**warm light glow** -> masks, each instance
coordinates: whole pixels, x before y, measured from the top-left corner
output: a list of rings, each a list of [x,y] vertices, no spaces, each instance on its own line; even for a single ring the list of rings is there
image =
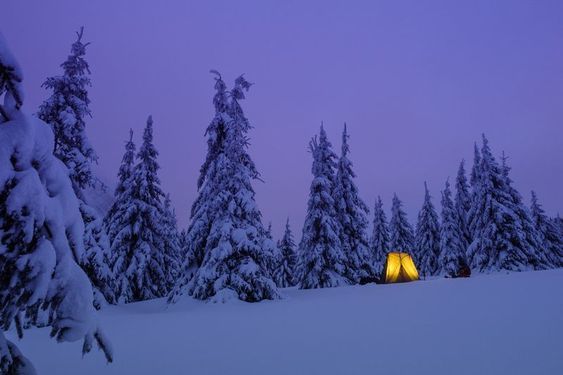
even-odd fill
[[[419,278],[418,272],[410,255],[406,253],[392,252],[387,255],[385,271],[385,283],[389,283],[404,282],[418,280]]]

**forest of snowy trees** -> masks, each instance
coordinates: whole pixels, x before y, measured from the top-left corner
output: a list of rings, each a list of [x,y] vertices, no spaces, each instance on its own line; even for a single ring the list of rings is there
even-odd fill
[[[14,326],[21,337],[24,327],[40,325],[52,326],[52,336],[59,341],[83,340],[85,354],[96,342],[111,362],[113,350],[94,317],[106,305],[162,298],[173,304],[184,294],[200,300],[224,301],[232,298],[250,302],[283,298],[280,288],[293,287],[308,289],[378,282],[389,251],[409,252],[423,277],[458,277],[473,272],[543,270],[563,266],[562,219],[547,216],[536,193],[532,192],[529,207],[512,182],[506,156],[496,157],[485,135],[474,147],[474,158],[469,177],[462,160],[454,181],[445,180],[443,189],[434,195],[426,182],[415,228],[409,221],[402,202],[395,193],[387,216],[383,200],[378,195],[372,213],[360,194],[353,165],[347,125],[343,127],[340,154],[335,153],[324,127],[308,142],[312,160],[310,192],[300,238],[296,238],[288,217],[282,239],[273,240],[270,227],[264,225],[252,184],[261,177],[248,150],[251,125],[241,106],[252,85],[241,75],[229,87],[218,72],[213,71],[215,94],[211,101],[213,112],[205,133],[208,148],[196,182],[197,196],[191,207],[189,226],[180,230],[170,198],[160,185],[158,155],[153,134],[159,132],[158,121],[148,116],[141,139],[136,140],[132,130],[124,135],[124,150],[109,211],[100,213],[85,200],[85,188],[105,188],[92,170],[98,156],[87,138],[87,124],[92,115],[88,91],[91,84],[84,30],[80,29],[58,76],[47,78],[43,86],[49,95],[34,116],[23,110],[22,72],[4,40],[0,38],[0,242],[0,322],[4,331]],[[0,331],[0,373],[33,373],[33,366]]]

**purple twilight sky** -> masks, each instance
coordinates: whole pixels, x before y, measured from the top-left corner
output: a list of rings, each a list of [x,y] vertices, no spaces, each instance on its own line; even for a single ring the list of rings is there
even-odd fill
[[[535,189],[550,216],[563,211],[563,1],[324,1],[160,1],[12,0],[3,3],[0,27],[25,72],[26,110],[34,112],[49,93],[39,87],[46,77],[58,74],[78,28],[84,24],[93,84],[90,94],[93,117],[88,123],[87,132],[99,156],[98,174],[112,187],[129,128],[133,128],[138,142],[148,113],[155,119],[155,143],[160,152],[162,188],[171,194],[181,226],[188,222],[188,210],[196,194],[196,178],[205,153],[204,131],[212,117],[213,80],[208,70],[219,69],[229,86],[240,72],[255,84],[242,104],[253,126],[251,153],[266,183],[254,183],[265,223],[273,221],[275,235],[279,235],[286,217],[290,217],[298,239],[304,217],[311,175],[307,144],[323,121],[337,153],[344,121],[348,123],[352,157],[361,194],[371,208],[376,195],[381,194],[388,212],[393,191],[399,193],[413,222],[423,200],[423,180],[427,180],[438,207],[440,190],[448,176],[454,179],[460,159],[472,160],[473,143],[485,131],[497,156],[504,150],[510,158],[513,179],[528,203],[530,189]]]

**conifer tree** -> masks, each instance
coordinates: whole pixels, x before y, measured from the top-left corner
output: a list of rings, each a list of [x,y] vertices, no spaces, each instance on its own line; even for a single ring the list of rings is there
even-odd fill
[[[84,223],[84,245],[85,249],[83,258],[81,260],[82,267],[89,278],[94,288],[94,305],[97,309],[101,309],[105,303],[115,304],[117,301],[115,295],[115,281],[111,265],[112,263],[109,240],[103,224],[103,220],[97,212],[90,206],[81,201],[80,204],[80,210]]]
[[[479,173],[481,162],[481,154],[476,141],[474,144],[474,157],[473,164],[470,176],[470,184],[472,192],[476,192],[478,188],[479,178]]]
[[[282,257],[278,244],[274,242],[272,232],[272,224],[270,221],[263,235],[263,241],[262,248],[264,249],[267,260],[267,269],[273,280],[275,281],[274,274],[276,270],[280,265],[280,261]]]
[[[374,207],[374,214],[372,236],[370,242],[370,246],[376,271],[379,276],[382,273],[386,258],[390,250],[390,240],[389,229],[381,198],[378,196],[377,200]]]
[[[464,241],[463,233],[459,224],[458,213],[451,198],[451,193],[449,181],[446,181],[445,189],[442,192],[442,213],[441,211],[442,220],[440,230],[440,245],[439,268],[441,272],[447,277],[456,277],[460,276],[460,271],[467,267],[467,263],[465,259],[466,246]]]
[[[272,280],[268,268],[268,252],[273,252],[274,243],[265,237],[265,229],[261,221],[261,214],[256,204],[252,181],[259,178],[259,174],[247,150],[249,142],[248,135],[251,126],[239,103],[245,97],[244,92],[250,88],[250,83],[241,76],[236,79],[234,88],[230,91],[230,99],[227,106],[228,122],[223,125],[223,139],[215,157],[210,158],[210,164],[205,168],[215,175],[209,176],[210,190],[214,193],[209,204],[211,219],[210,231],[205,241],[201,266],[196,271],[188,287],[188,292],[195,298],[204,300],[211,299],[220,301],[234,297],[247,302],[255,302],[266,299],[279,299],[279,293],[275,284]],[[182,291],[178,287],[168,300],[172,302]]]
[[[413,253],[415,250],[414,236],[412,227],[408,221],[406,214],[402,208],[402,203],[396,194],[394,194],[392,202],[392,213],[389,225],[390,237],[390,251],[397,252],[406,252],[413,256],[417,255]]]
[[[297,260],[295,245],[288,218],[286,224],[284,234],[278,245],[280,252],[280,258],[278,262],[278,266],[274,271],[274,279],[278,287],[283,288],[290,287],[295,285],[295,276]]]
[[[89,44],[82,41],[83,33],[83,27],[77,34],[77,39],[72,45],[70,54],[65,62],[61,65],[64,75],[51,77],[44,82],[43,87],[52,91],[52,95],[40,106],[38,117],[51,126],[55,137],[54,154],[68,167],[75,192],[80,200],[80,209],[85,227],[84,239],[85,243],[85,249],[81,264],[93,284],[95,292],[95,305],[99,308],[105,301],[113,303],[116,297],[112,294],[114,278],[110,266],[106,263],[110,257],[108,246],[109,242],[100,215],[91,207],[87,203],[84,197],[83,189],[96,187],[97,180],[92,171],[92,163],[97,161],[97,157],[86,135],[86,118],[91,116],[89,105],[88,89],[91,85],[89,76],[90,72],[88,63],[85,58],[86,48]]]
[[[97,161],[97,156],[90,143],[86,134],[86,117],[91,117],[89,106],[88,87],[91,86],[89,65],[85,58],[87,43],[82,42],[83,28],[77,33],[77,40],[72,44],[71,53],[61,66],[64,72],[62,76],[49,77],[44,83],[42,87],[52,91],[52,95],[40,106],[38,117],[52,126],[55,137],[54,154],[70,169],[70,176],[76,191],[92,186],[95,181],[91,164]]]
[[[143,142],[137,155],[138,162],[132,169],[130,178],[126,181],[129,185],[127,190],[120,194],[121,202],[129,206],[118,209],[125,211],[115,216],[117,229],[123,222],[126,227],[120,230],[112,240],[112,246],[116,259],[114,267],[118,300],[122,302],[131,302],[163,297],[170,291],[172,281],[167,270],[167,264],[170,260],[169,250],[165,245],[165,229],[163,224],[165,220],[162,205],[162,199],[163,195],[157,173],[159,166],[156,160],[158,153],[153,144],[153,119],[149,115],[143,135]]]
[[[373,278],[375,273],[369,251],[369,247],[367,235],[368,219],[369,210],[367,206],[359,196],[358,189],[354,182],[355,174],[352,168],[352,162],[348,159],[349,150],[347,128],[345,124],[342,136],[342,144],[341,155],[338,161],[333,193],[337,217],[340,229],[339,237],[343,252],[347,259],[346,264],[346,277],[356,283],[366,279]]]
[[[472,220],[470,229],[474,236],[472,244],[468,248],[468,257],[471,268],[481,272],[485,271],[506,270],[516,271],[545,268],[546,259],[541,250],[541,244],[534,229],[528,214],[517,192],[511,185],[508,176],[508,168],[500,166],[493,156],[486,138],[483,134],[483,145],[481,151],[481,160],[477,172],[478,177],[475,190],[475,196],[470,213]]]
[[[133,206],[133,181],[132,177],[136,151],[136,147],[133,141],[133,130],[131,129],[129,133],[129,139],[125,145],[125,152],[118,173],[118,181],[114,195],[114,201],[107,213],[104,219],[104,225],[107,231],[110,242],[111,261],[112,271],[116,276],[114,288],[116,298],[123,302],[126,300],[124,292],[129,289],[129,279],[126,277],[118,277],[127,268],[129,262],[134,259],[133,241],[133,224],[135,220]]]
[[[129,200],[131,197],[131,189],[132,185],[131,176],[135,161],[136,146],[133,140],[133,130],[130,128],[129,135],[129,139],[125,144],[125,151],[118,172],[118,181],[114,193],[114,200],[107,213],[104,219],[104,225],[111,243],[112,243],[117,235],[126,225],[128,221],[121,221],[122,219],[123,211],[127,209]],[[116,253],[112,247],[111,253]]]
[[[472,239],[469,227],[469,219],[468,214],[471,207],[471,195],[469,191],[469,187],[465,173],[464,159],[460,163],[455,185],[456,189],[455,200],[455,206],[456,216],[459,224],[458,225],[462,233],[462,238],[464,249],[465,253]]]
[[[474,227],[473,221],[477,219],[473,215],[477,210],[472,208],[478,204],[477,199],[477,194],[479,190],[479,171],[481,163],[481,155],[476,141],[474,144],[474,152],[473,163],[470,175],[470,195],[471,199],[469,212],[467,214],[467,221],[470,238],[470,240],[468,243],[468,249],[466,252],[466,256],[469,263],[471,264],[472,259],[469,250],[469,246],[475,238],[476,234],[472,230]]]
[[[538,200],[536,193],[532,190],[531,195],[531,217],[544,248],[546,251],[546,256],[553,267],[563,267],[563,239],[561,236],[560,231],[555,220],[550,219],[546,214]]]
[[[21,86],[23,74],[0,33],[0,104],[0,159],[0,268],[2,275],[0,281],[0,374],[36,374],[33,366],[22,354],[14,344],[6,339],[3,332],[14,324],[18,335],[22,336],[22,315],[26,313],[33,322],[41,310],[47,312],[50,317],[51,335],[59,341],[74,341],[84,338],[83,353],[90,351],[94,340],[104,352],[108,361],[112,360],[111,347],[98,327],[93,306],[93,293],[91,283],[77,264],[84,250],[83,236],[84,226],[79,209],[79,202],[74,192],[67,168],[53,154],[54,136],[49,126],[40,120],[28,115],[21,110],[24,98]]]
[[[313,159],[312,169],[313,179],[310,188],[310,194],[307,211],[298,252],[299,256],[298,272],[299,276],[299,289],[305,289],[333,287],[352,283],[346,275],[346,265],[347,259],[342,249],[339,236],[340,229],[332,193],[334,186],[336,158],[322,124],[319,138],[313,138],[309,144]]]
[[[439,265],[438,260],[440,253],[440,232],[438,216],[432,203],[430,193],[425,182],[425,193],[424,202],[418,216],[415,238],[416,257],[420,273],[424,276],[429,276],[436,275],[439,270]]]
[[[522,235],[524,243],[528,244],[528,262],[530,266],[537,270],[548,269],[554,266],[550,261],[548,254],[548,250],[545,248],[544,243],[541,239],[541,235],[537,230],[533,222],[529,208],[524,204],[522,196],[513,185],[510,176],[510,168],[507,163],[508,158],[502,151],[502,173],[507,192],[512,199],[514,207],[514,212],[520,220],[520,226],[519,231]]]
[[[207,137],[207,154],[205,160],[200,169],[200,173],[197,182],[198,195],[191,208],[190,222],[182,241],[184,245],[181,251],[185,255],[181,262],[181,267],[179,277],[169,297],[168,302],[175,302],[184,291],[198,269],[202,264],[207,246],[207,240],[210,234],[213,221],[217,212],[214,201],[219,193],[219,174],[217,170],[219,159],[225,152],[225,141],[228,125],[232,120],[229,110],[229,102],[227,88],[220,74],[215,71],[211,71],[215,76],[215,87],[216,92],[213,99],[215,114],[205,133]]]

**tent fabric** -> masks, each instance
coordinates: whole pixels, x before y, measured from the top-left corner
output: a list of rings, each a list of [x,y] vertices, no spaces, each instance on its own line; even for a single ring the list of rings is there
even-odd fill
[[[418,272],[411,256],[406,253],[392,252],[387,255],[387,258],[384,272],[385,276],[385,283],[392,283],[413,281],[419,279]]]

